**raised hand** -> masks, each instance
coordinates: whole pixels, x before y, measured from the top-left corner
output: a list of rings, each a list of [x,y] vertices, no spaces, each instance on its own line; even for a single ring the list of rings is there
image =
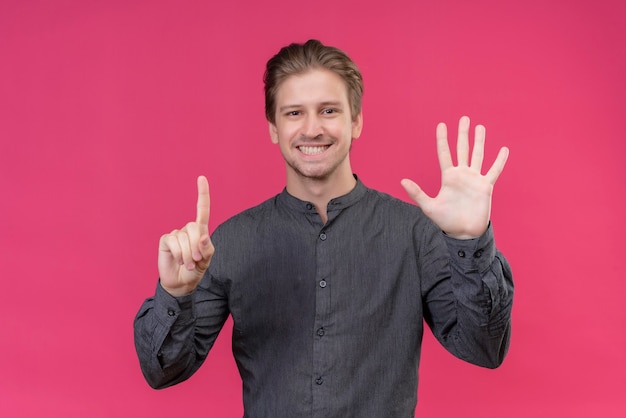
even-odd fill
[[[453,165],[452,158],[448,142],[446,124],[440,123],[437,127],[436,133],[438,158],[442,172],[441,189],[435,198],[430,197],[414,182],[408,179],[403,179],[401,183],[410,197],[421,207],[425,214],[447,234],[458,239],[466,239],[479,237],[486,231],[490,219],[491,203],[493,188],[496,181],[504,168],[509,152],[508,147],[501,148],[496,160],[485,175],[481,174],[484,153],[485,129],[481,124],[475,127],[474,145],[469,162],[469,133],[470,119],[465,116],[459,120],[457,151],[457,166]]]
[[[187,223],[183,228],[162,236],[159,245],[158,267],[160,276],[161,286],[169,293],[175,296],[181,296],[192,292],[200,281],[209,265],[214,249],[209,233],[208,226],[210,210],[210,201],[208,180],[203,176],[199,176],[197,181],[198,193],[196,221]]]

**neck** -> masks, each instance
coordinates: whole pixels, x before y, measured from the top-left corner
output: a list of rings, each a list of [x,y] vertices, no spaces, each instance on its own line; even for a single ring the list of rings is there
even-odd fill
[[[338,175],[327,178],[310,178],[304,177],[295,173],[288,173],[287,177],[287,191],[293,196],[301,200],[311,202],[315,207],[322,220],[325,224],[327,220],[327,207],[330,200],[349,193],[356,185],[356,180],[351,171],[351,169]]]

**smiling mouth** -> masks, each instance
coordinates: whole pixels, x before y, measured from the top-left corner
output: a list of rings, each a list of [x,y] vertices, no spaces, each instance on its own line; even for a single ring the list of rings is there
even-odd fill
[[[329,144],[324,146],[299,146],[298,148],[303,154],[308,155],[317,155],[321,154],[329,148]]]

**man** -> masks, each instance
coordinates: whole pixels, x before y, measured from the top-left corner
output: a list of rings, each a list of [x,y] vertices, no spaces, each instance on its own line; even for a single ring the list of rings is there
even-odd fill
[[[226,221],[209,237],[209,195],[207,179],[198,178],[197,220],[160,238],[158,262],[160,277],[155,296],[144,303],[135,319],[135,342],[143,373],[152,387],[159,388],[179,383],[192,375],[205,359],[228,315],[233,317],[233,351],[243,382],[245,417],[413,417],[416,405],[417,378],[424,319],[443,346],[458,358],[486,367],[499,367],[508,349],[513,286],[509,265],[496,248],[489,219],[492,188],[503,168],[509,151],[504,147],[484,177],[481,173],[485,133],[483,126],[476,127],[474,148],[469,157],[469,118],[460,118],[456,167],[452,164],[445,124],[437,126],[438,153],[442,172],[442,187],[437,197],[430,198],[413,182],[406,179],[401,182],[417,207],[368,188],[352,173],[349,156],[352,141],[360,135],[362,127],[361,99],[363,82],[357,66],[341,51],[314,41],[289,45],[268,61],[265,76],[266,110],[271,141],[279,146],[286,163],[286,188],[282,193]]]

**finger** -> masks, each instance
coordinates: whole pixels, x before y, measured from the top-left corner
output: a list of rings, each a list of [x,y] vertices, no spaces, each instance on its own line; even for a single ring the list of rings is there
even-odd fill
[[[432,199],[413,181],[408,179],[401,180],[401,184],[411,199],[421,207],[423,208],[428,205]]]
[[[197,213],[196,222],[208,228],[209,217],[210,211],[210,202],[209,187],[207,179],[203,176],[199,176],[197,180],[198,193],[197,208]]]
[[[508,158],[509,153],[509,149],[506,147],[502,147],[499,152],[497,157],[494,163],[488,171],[485,177],[489,180],[491,184],[495,184],[499,176],[502,172]]]
[[[473,151],[472,149],[471,168],[480,173],[482,167],[484,156],[484,148],[486,132],[485,128],[481,125],[477,125],[475,129]]]
[[[184,264],[182,253],[178,239],[176,238],[177,230],[175,230],[168,234],[162,236],[159,243],[159,251],[164,252],[168,252],[172,258],[174,260],[180,265]]]
[[[441,171],[445,170],[453,165],[449,146],[447,136],[447,128],[445,123],[438,123],[436,131],[437,146],[437,150]]]
[[[470,121],[467,116],[462,116],[459,121],[458,133],[457,144],[457,166],[468,166],[469,150],[469,131]]]
[[[193,259],[191,245],[189,236],[187,230],[181,230],[176,234],[176,238],[178,242],[180,248],[182,261],[180,264],[184,265],[188,270],[193,270],[195,267],[195,262]]]
[[[204,229],[202,225],[196,222],[191,222],[186,225],[184,229],[186,232],[188,237],[190,250],[191,250],[191,257],[193,261],[199,261],[203,258],[202,251],[202,238],[207,234],[202,230]]]

